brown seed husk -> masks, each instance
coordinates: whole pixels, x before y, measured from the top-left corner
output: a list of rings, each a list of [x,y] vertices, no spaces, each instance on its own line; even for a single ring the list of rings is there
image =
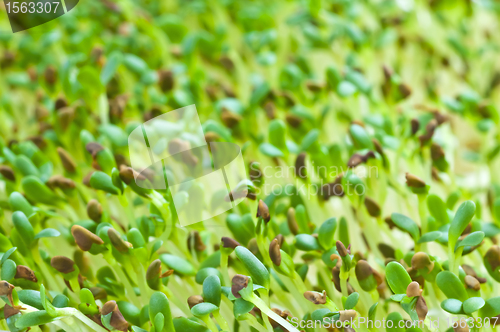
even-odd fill
[[[322,293],[311,291],[307,291],[304,293],[304,297],[309,301],[315,304],[325,304],[326,302],[326,291],[323,291]]]
[[[71,232],[74,238],[76,243],[81,250],[85,251],[89,251],[94,243],[95,244],[101,245],[105,243],[100,237],[79,225],[72,225]]]
[[[47,182],[47,186],[53,189],[54,188],[59,188],[65,190],[70,189],[74,189],[76,186],[73,180],[63,177],[65,176],[59,175],[58,174],[50,177]]]
[[[16,270],[15,279],[23,279],[34,282],[36,283],[38,280],[35,275],[34,271],[29,268],[29,267],[21,265],[17,265]]]
[[[123,316],[118,307],[116,303],[117,302],[113,300],[105,303],[103,307],[102,307],[100,311],[101,315],[107,315],[111,313],[111,318],[109,324],[115,329],[121,331],[127,331],[129,325],[128,323]]]
[[[193,246],[196,251],[201,252],[205,250],[206,249],[206,245],[204,244],[198,231],[192,231],[188,236],[187,242],[188,248],[191,252]]]
[[[408,98],[411,94],[412,93],[411,88],[407,85],[403,83],[401,84],[399,84],[398,89],[400,93],[403,97],[404,99]]]
[[[86,186],[90,188],[90,179],[92,175],[95,172],[93,171],[90,172],[86,174],[82,180],[82,183]]]
[[[5,319],[9,319],[8,318],[18,314],[19,312],[20,314],[20,310],[14,308],[7,304],[6,303],[3,309],[3,315]]]
[[[419,130],[420,126],[420,124],[418,120],[416,119],[411,119],[411,134],[414,135],[415,135],[418,130]]]
[[[95,221],[96,223],[100,223],[101,221],[103,210],[101,204],[97,201],[98,200],[92,199],[88,202],[87,207],[87,214],[91,220]]]
[[[11,284],[6,281],[0,281],[0,296],[5,296],[9,299],[10,305],[14,306],[13,305],[12,291],[13,291],[15,287]]]
[[[480,282],[475,277],[468,275],[466,275],[464,280],[465,282],[466,287],[475,291],[479,291],[480,289]]]
[[[438,160],[445,157],[445,154],[443,148],[439,145],[435,143],[432,143],[431,148],[431,159],[434,161]]]
[[[276,238],[271,241],[271,242],[269,250],[269,254],[272,261],[275,265],[280,266],[282,258],[281,257],[280,246],[279,242]]]
[[[93,295],[96,300],[99,300],[104,299],[107,297],[107,293],[106,290],[100,287],[91,287],[89,289]]]
[[[299,231],[299,229],[295,216],[295,209],[292,207],[290,207],[287,212],[287,220],[288,226],[292,234],[297,235]]]
[[[264,106],[264,109],[269,120],[270,119],[274,119],[276,116],[276,108],[274,102],[270,101],[267,101]]]
[[[104,147],[100,144],[96,142],[90,142],[86,144],[86,150],[91,154],[93,158],[101,151],[104,150]]]
[[[244,289],[248,286],[249,281],[249,277],[242,275],[238,274],[233,277],[231,291],[233,295],[237,298],[241,298],[241,296],[238,292]]]
[[[256,217],[258,218],[261,217],[266,223],[270,221],[270,216],[269,209],[265,202],[263,200],[259,200],[257,213]]]
[[[356,153],[352,155],[347,164],[348,167],[355,167],[363,163],[364,161],[363,155]]]
[[[124,253],[128,253],[129,249],[133,247],[132,244],[122,239],[119,233],[113,228],[109,228],[107,233],[111,243],[118,251]]]
[[[74,173],[76,170],[76,164],[73,159],[68,152],[61,147],[58,147],[57,150],[58,155],[65,170],[70,173]]]
[[[469,330],[468,323],[466,319],[462,318],[457,322],[454,323],[453,328],[454,332],[469,332]]]
[[[408,286],[406,290],[406,296],[411,297],[420,296],[422,292],[422,291],[418,282],[414,281],[412,281]]]
[[[493,271],[497,270],[500,265],[500,247],[496,245],[494,245],[485,253],[485,258],[488,262],[490,264],[491,268]]]
[[[65,107],[60,109],[59,109],[57,114],[58,120],[63,131],[65,131],[68,127],[73,121],[75,117],[75,109],[72,107]]]
[[[341,257],[344,257],[348,255],[348,252],[344,245],[341,241],[337,241],[336,244],[337,251]]]
[[[369,159],[374,158],[375,158],[375,155],[373,151],[370,151],[363,155],[356,153],[352,155],[348,162],[347,166],[351,168],[355,167],[363,163],[366,163]]]
[[[6,179],[11,181],[15,181],[15,174],[12,168],[6,165],[0,165],[0,174]]]
[[[26,139],[32,142],[41,150],[46,149],[44,148],[48,145],[47,144],[43,136],[38,135],[34,136],[31,136]]]
[[[232,128],[236,126],[242,119],[243,118],[239,115],[234,113],[227,109],[228,108],[223,107],[221,115],[221,119],[222,121],[227,127]]]
[[[346,322],[354,320],[354,319],[357,315],[357,313],[355,310],[351,309],[347,310],[344,310],[339,312],[340,314],[339,320],[342,322]]]
[[[395,255],[395,250],[389,245],[385,243],[379,243],[377,246],[380,251],[384,256],[386,258],[390,259],[394,259]]]
[[[227,70],[229,71],[233,71],[235,67],[233,61],[230,57],[226,55],[222,55],[219,59],[220,64]]]
[[[299,116],[292,114],[288,113],[285,117],[286,121],[290,126],[294,128],[298,128],[301,124],[303,120]]]
[[[466,264],[462,264],[462,267],[466,275],[471,275],[469,276],[477,277],[477,273],[475,271],[471,266]]]
[[[425,319],[426,317],[428,312],[428,308],[425,300],[423,296],[419,296],[416,305],[416,311],[420,321],[426,320]]]
[[[158,80],[160,88],[164,93],[169,91],[173,89],[174,83],[174,81],[173,72],[169,70],[159,70],[158,73]]]
[[[422,188],[426,186],[426,183],[420,178],[412,174],[408,173],[406,173],[406,183],[409,187],[418,188]]]
[[[158,278],[161,272],[161,261],[158,259],[157,259],[153,261],[149,266],[146,273],[146,278],[147,280],[151,280],[155,278]]]
[[[284,236],[282,234],[278,234],[275,238],[278,242],[280,247],[281,248],[284,242]]]
[[[372,275],[374,271],[371,267],[366,260],[359,260],[356,265],[355,268],[355,274],[357,279],[360,280],[364,280],[371,276]]]
[[[419,135],[419,139],[422,146],[423,145],[429,141],[432,137],[433,136],[438,124],[436,120],[437,119],[433,119],[427,124],[426,129],[426,133],[420,136]]]
[[[222,237],[221,239],[222,245],[224,248],[228,248],[235,249],[236,247],[241,245],[239,242],[229,237]]]
[[[196,305],[204,302],[204,300],[202,296],[198,295],[192,295],[194,296],[190,296],[187,301],[190,309],[194,307]]]
[[[49,85],[53,85],[56,83],[58,76],[57,71],[55,67],[51,65],[50,65],[46,67],[44,74],[44,78],[47,84]]]
[[[75,271],[74,265],[75,265],[74,261],[64,256],[54,256],[51,260],[51,266],[61,273],[67,274],[72,272]]]
[[[342,197],[346,194],[345,193],[343,189],[342,182],[343,175],[342,174],[338,176],[337,176],[333,182],[326,184],[321,187],[321,194],[324,200],[328,200],[329,198],[334,196],[338,197]]]
[[[295,163],[295,175],[303,179],[307,178],[307,172],[305,160],[306,158],[306,154],[304,151],[297,156]]]
[[[412,257],[411,264],[412,268],[415,269],[420,269],[427,268],[430,272],[433,270],[434,266],[434,262],[431,261],[429,256],[424,252],[418,252]]]
[[[381,209],[377,202],[371,198],[369,197],[365,197],[364,203],[367,210],[371,217],[379,217],[381,214]]]
[[[139,173],[134,170],[134,169],[123,164],[119,166],[121,167],[119,172],[120,178],[124,183],[128,185],[129,184],[133,181],[138,180],[143,181],[146,179],[145,172]]]

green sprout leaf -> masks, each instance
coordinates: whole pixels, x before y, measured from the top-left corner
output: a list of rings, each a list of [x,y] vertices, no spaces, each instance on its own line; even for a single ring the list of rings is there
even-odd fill
[[[330,249],[331,248],[335,245],[335,241],[334,236],[337,225],[337,223],[336,218],[331,218],[327,220],[320,226],[318,233],[318,241],[322,248],[326,249]]]
[[[174,255],[168,254],[161,254],[159,257],[162,262],[177,273],[187,276],[196,276],[196,271],[193,265],[189,261]]]
[[[464,286],[460,280],[456,275],[449,271],[441,271],[436,278],[436,284],[446,296],[450,299],[456,299],[462,301],[462,302],[468,299],[468,296]]]
[[[468,299],[463,302],[463,310],[466,314],[470,315],[476,311],[480,309],[485,305],[485,300],[480,297],[473,297]]]
[[[462,240],[457,243],[457,248],[461,247],[470,246],[476,246],[480,244],[483,240],[485,235],[483,231],[478,231],[469,234]]]
[[[439,196],[432,194],[431,194],[427,196],[427,205],[430,213],[435,219],[439,225],[448,224],[449,220],[447,212],[447,208],[446,204]]]
[[[450,248],[454,248],[460,236],[463,232],[471,220],[475,213],[476,207],[473,201],[467,201],[462,203],[458,209],[452,222],[449,231],[449,237],[448,239]]]
[[[398,213],[393,213],[391,216],[392,221],[399,227],[409,233],[415,241],[418,241],[420,237],[420,231],[418,226],[413,220],[406,216]]]
[[[348,296],[345,302],[344,307],[345,310],[354,309],[354,308],[357,304],[360,298],[359,293],[355,292]]]
[[[451,299],[447,299],[442,302],[441,303],[441,308],[449,313],[456,314],[463,314],[463,306],[461,301],[453,298],[449,298]]]
[[[317,238],[311,235],[307,234],[299,234],[295,237],[296,241],[295,246],[300,250],[307,251],[320,250],[321,248],[320,246]]]
[[[254,281],[254,283],[262,286],[265,288],[269,289],[270,283],[270,276],[269,272],[262,262],[252,253],[246,248],[241,246],[237,246],[235,250],[236,255],[250,273]]]
[[[46,238],[51,237],[56,237],[60,236],[60,232],[54,229],[50,228],[46,228],[44,229],[35,235],[34,239]]]
[[[53,321],[54,319],[53,317],[49,315],[46,311],[42,310],[41,311],[37,311],[28,313],[23,315],[16,321],[15,326],[20,329],[28,328],[28,327],[41,325],[49,323]]]
[[[164,318],[164,322],[162,331],[156,331],[159,332],[167,332],[174,331],[174,327],[172,318],[172,314],[171,314],[169,301],[166,295],[160,292],[155,292],[151,297],[149,303],[149,316],[151,321],[153,321],[158,313],[162,314]]]
[[[442,236],[442,232],[438,231],[432,231],[434,232],[430,232],[423,235],[422,236],[417,242],[417,243],[422,244],[420,243],[425,243],[434,241],[438,239]]]
[[[207,316],[218,309],[219,308],[215,305],[211,303],[202,303],[195,305],[191,310],[192,314],[196,316],[201,318],[202,317]]]
[[[208,328],[203,325],[192,320],[188,319],[184,317],[177,317],[179,318],[175,318],[173,322],[175,327],[175,331],[178,332],[188,331],[193,332],[211,332]]]
[[[203,299],[207,302],[211,303],[218,307],[220,306],[222,290],[221,292],[221,283],[219,277],[215,275],[211,275],[206,278],[203,283]]]
[[[390,262],[386,267],[386,278],[389,286],[392,291],[396,294],[406,294],[406,290],[408,286],[412,281],[411,278],[405,268],[400,264],[396,262]]]

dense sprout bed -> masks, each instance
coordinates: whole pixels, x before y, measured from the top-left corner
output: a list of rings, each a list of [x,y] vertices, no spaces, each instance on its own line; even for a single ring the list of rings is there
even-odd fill
[[[500,231],[499,126],[500,79],[498,1],[356,1],[328,0],[281,1],[84,1],[63,17],[25,32],[0,35],[0,235],[1,269],[0,296],[4,303],[0,329],[13,331],[135,331],[177,332],[258,331],[492,331],[500,312],[500,247],[496,245]],[[128,150],[128,135],[140,124],[166,112],[195,103],[207,142],[232,142],[240,145],[248,175],[246,199],[230,212],[181,228],[170,190],[143,189],[135,183]],[[181,196],[188,201],[198,193],[188,188]]]

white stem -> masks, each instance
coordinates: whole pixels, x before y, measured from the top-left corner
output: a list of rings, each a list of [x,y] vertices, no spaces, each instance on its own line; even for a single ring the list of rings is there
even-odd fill
[[[67,316],[74,316],[80,320],[91,328],[96,332],[108,332],[108,331],[87,317],[81,313],[81,312],[74,308],[72,308],[66,307],[68,308],[57,309],[56,308],[57,312]]]
[[[286,320],[284,319],[273,311],[269,309],[269,307],[258,297],[254,295],[248,300],[251,302],[261,310],[262,312],[286,329],[291,332],[298,332],[300,331],[296,328]]]

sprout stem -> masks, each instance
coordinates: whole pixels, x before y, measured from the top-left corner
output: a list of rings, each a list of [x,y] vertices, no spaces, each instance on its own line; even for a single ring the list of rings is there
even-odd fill
[[[62,315],[69,316],[74,316],[80,320],[87,325],[96,332],[107,332],[107,330],[102,327],[81,313],[81,312],[74,308],[66,307],[67,308],[56,309],[56,311]]]
[[[349,295],[348,292],[347,280],[348,278],[349,273],[345,271],[341,268],[340,275],[340,279],[342,295],[346,297]]]
[[[178,296],[174,295],[169,287],[166,287],[162,285],[161,290],[167,297],[168,299],[172,301],[175,306],[185,314],[185,315],[190,316],[191,314],[190,310],[180,301]]]
[[[39,249],[35,247],[32,251],[32,255],[33,259],[40,269],[46,283],[48,282],[49,285],[45,285],[56,291],[61,292],[60,289],[59,285],[54,278],[53,275],[48,269],[40,255]]]
[[[80,286],[78,281],[78,277],[74,277],[76,278],[71,278],[69,281],[69,283],[73,291],[76,295],[78,297],[79,297],[80,289],[81,291]]]
[[[269,317],[286,329],[291,332],[299,332],[294,326],[271,310],[263,300],[254,294],[252,292],[252,296],[250,297],[245,298],[245,301],[246,300],[253,303],[256,307],[260,309],[263,314]]]
[[[215,324],[212,320],[209,315],[208,315],[201,318],[203,321],[212,332],[219,332],[219,330]]]
[[[113,257],[110,257],[111,254],[109,252],[107,253],[103,253],[103,256],[107,262],[113,269],[118,276],[120,281],[123,283],[127,293],[129,299],[133,299],[142,305],[142,301],[140,297],[138,297],[129,281],[128,277],[126,276],[121,267],[117,264],[116,263]]]
[[[224,283],[226,286],[231,285],[231,282],[229,277],[228,268],[228,255],[224,253],[224,250],[220,250],[221,254],[221,265],[220,263],[223,279],[224,279]]]
[[[216,320],[223,331],[230,331],[229,328],[227,321],[224,319],[219,310],[217,310],[212,313],[215,319]]]

